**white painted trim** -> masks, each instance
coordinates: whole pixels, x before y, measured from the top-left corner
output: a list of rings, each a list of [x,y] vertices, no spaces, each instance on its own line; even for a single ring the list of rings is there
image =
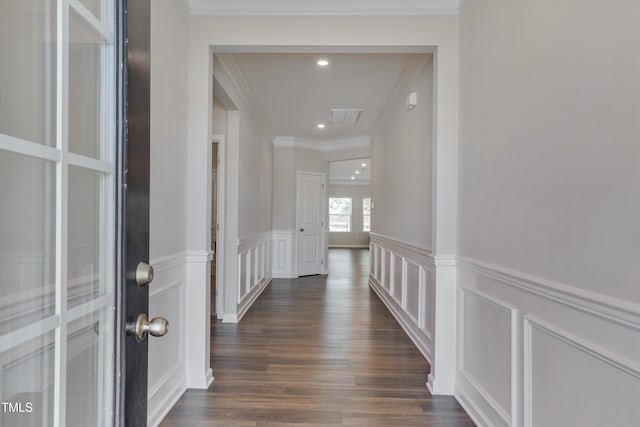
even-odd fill
[[[216,256],[216,303],[216,317],[221,318],[224,313],[225,283],[226,278],[225,259],[227,253],[226,226],[226,169],[226,135],[214,134],[211,138],[212,143],[217,144],[218,162],[216,166],[217,170],[217,206],[218,212],[217,221],[218,225],[215,258]],[[211,212],[212,206],[209,207]]]
[[[187,388],[192,389],[208,389],[214,380],[212,368],[208,368],[204,373],[204,375],[200,376],[189,376],[186,380]]]
[[[231,15],[270,16],[345,16],[416,15],[425,16],[458,15],[460,0],[431,0],[427,1],[413,0],[325,0],[321,2],[302,2],[298,0],[280,0],[267,2],[258,0],[189,0],[189,10],[192,15],[206,15],[227,16]]]
[[[640,380],[640,363],[626,358],[616,354],[603,347],[596,344],[567,331],[557,327],[535,316],[529,315],[524,315],[524,322],[525,326],[545,333],[561,341],[566,344],[587,354],[619,370]],[[532,344],[530,341],[527,346],[532,350]],[[527,354],[530,359],[532,354]],[[527,385],[531,385],[530,381]]]
[[[250,113],[256,121],[262,125],[267,134],[270,139],[274,139],[276,136],[271,124],[266,119],[267,115],[265,114],[264,109],[253,92],[251,87],[243,73],[233,54],[223,53],[216,53],[213,58],[214,64],[214,74],[217,79],[222,80],[230,84],[237,94],[242,99],[234,101],[242,101],[242,105],[237,107],[241,110],[244,109]]]
[[[429,347],[430,342],[425,342],[414,329],[417,325],[412,325],[407,315],[395,299],[390,295],[386,293],[384,288],[380,284],[375,277],[371,276],[369,278],[369,285],[374,291],[385,305],[389,311],[398,322],[402,328],[426,360],[431,364],[432,357],[430,348]]]
[[[329,180],[328,184],[330,185],[334,185],[357,186],[371,186],[371,181],[353,180],[354,181],[348,180],[350,181],[344,180]]]
[[[150,263],[154,269],[154,272],[159,272],[178,266],[187,262],[188,252],[184,251],[150,260]]]
[[[285,136],[278,136],[272,140],[275,148],[288,148],[303,149],[325,153],[357,149],[360,148],[369,148],[371,145],[370,136],[361,136],[349,138],[328,141],[318,140],[312,140],[304,138]]]
[[[296,243],[295,241],[297,234],[295,230],[274,230],[272,233],[272,278],[293,278],[297,277],[295,265],[296,259]]]
[[[3,352],[9,350],[44,334],[54,330],[60,326],[60,316],[56,315],[40,320],[22,328],[12,331],[0,336],[0,346]]]
[[[89,157],[72,153],[67,153],[67,160],[69,164],[75,166],[80,167],[91,170],[96,171],[102,172],[108,174],[114,174],[114,164],[112,163],[99,160]]]
[[[576,309],[635,329],[640,331],[640,304],[627,301],[560,283],[526,274],[510,269],[463,257],[458,257],[458,265],[462,268],[499,281]]]
[[[183,363],[178,359],[171,368],[165,372],[165,373],[148,391],[148,400],[152,400],[162,387],[169,381],[172,376],[180,371],[183,367]]]
[[[90,25],[93,29],[99,33],[107,44],[112,44],[114,39],[113,32],[109,30],[105,24],[93,15],[93,13],[86,8],[79,0],[69,0],[69,5],[78,15],[84,19],[86,23]]]
[[[329,248],[337,248],[335,249],[341,248],[360,249],[368,249],[369,247],[369,245],[363,245],[349,244],[341,245],[335,244],[331,244],[330,243]]]
[[[67,321],[71,322],[89,314],[97,311],[109,306],[113,304],[113,294],[107,294],[95,299],[89,301],[89,302],[67,309]]]
[[[258,245],[265,243],[271,240],[272,236],[272,231],[265,232],[257,233],[244,237],[238,239],[238,254],[246,252],[252,249]]]
[[[61,155],[59,150],[55,148],[32,142],[4,134],[0,133],[0,150],[3,150],[36,158],[50,161],[59,162],[61,159]]]
[[[233,323],[238,323],[240,321],[262,293],[267,286],[272,282],[272,278],[269,277],[261,281],[259,285],[251,289],[249,293],[244,296],[237,314],[235,315]]]
[[[476,426],[483,427],[489,427],[493,425],[486,415],[472,400],[468,399],[465,395],[458,392],[456,387],[455,397],[467,414],[472,420]]]
[[[178,385],[175,385],[162,401],[153,408],[148,408],[148,421],[147,425],[151,427],[157,427],[164,419],[169,412],[174,406],[187,389],[186,384],[182,383]]]
[[[519,311],[512,305],[484,292],[473,289],[460,285],[459,290],[461,298],[458,303],[459,322],[458,333],[458,363],[457,370],[460,377],[457,381],[463,380],[471,387],[502,420],[507,426],[517,427],[518,407],[517,401],[520,389],[514,388],[519,361],[515,359],[519,356],[518,341],[519,330],[515,328],[518,323]],[[510,316],[511,340],[510,356],[511,366],[511,391],[509,412],[486,390],[473,374],[465,369],[464,362],[465,312],[466,294],[471,294],[498,310]],[[482,418],[486,419],[487,415],[472,399],[468,399],[474,410],[479,412]]]
[[[369,232],[370,236],[373,240],[378,240],[384,243],[413,252],[419,255],[427,257],[433,259],[433,255],[431,250],[424,247],[416,243],[410,242],[400,241],[388,236],[380,234],[373,232]]]
[[[210,262],[213,258],[213,251],[209,250],[203,251],[187,251],[186,259],[187,263],[205,263]]]
[[[489,405],[502,420],[506,425],[511,425],[511,416],[493,397],[480,383],[473,375],[466,370],[462,369],[457,373],[465,380]]]

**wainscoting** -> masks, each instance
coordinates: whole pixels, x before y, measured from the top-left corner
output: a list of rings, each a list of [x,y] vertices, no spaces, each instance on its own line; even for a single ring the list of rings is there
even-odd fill
[[[170,320],[169,332],[162,338],[149,337],[148,426],[157,426],[166,414],[185,391],[187,387],[184,357],[185,341],[185,288],[186,266],[188,257],[187,253],[181,253],[153,260],[152,261],[155,273],[153,282],[149,289],[149,317],[162,316]]]
[[[455,395],[479,426],[537,427],[542,426],[631,426],[640,418],[640,407],[637,403],[640,395],[640,306],[620,300],[469,259],[458,258],[458,370]]]
[[[237,286],[237,306],[236,313],[229,314],[225,313],[223,317],[224,322],[236,323],[240,321],[246,312],[251,306],[270,282],[272,278],[272,232],[267,232],[239,240],[237,253],[238,261]]]
[[[403,328],[426,359],[431,363],[432,357],[432,339],[434,320],[434,260],[430,251],[407,243],[401,242],[379,234],[371,233],[370,254],[370,269],[369,284],[378,295]]]
[[[295,240],[297,235],[295,230],[273,230],[273,278],[292,278],[297,277],[296,270],[296,247]]]

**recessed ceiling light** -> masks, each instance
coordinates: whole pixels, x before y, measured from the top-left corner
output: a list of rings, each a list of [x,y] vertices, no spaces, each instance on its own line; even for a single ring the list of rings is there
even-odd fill
[[[363,168],[364,168],[368,165],[366,163],[362,163],[361,166]]]
[[[317,61],[317,65],[321,67],[325,67],[329,65],[329,61],[325,59],[320,59]]]
[[[351,180],[355,180],[355,177],[353,176],[350,177]]]
[[[356,170],[355,173],[356,174],[360,174],[360,171]]]
[[[322,129],[323,129],[327,126],[323,123],[318,123],[317,126],[317,128]]]

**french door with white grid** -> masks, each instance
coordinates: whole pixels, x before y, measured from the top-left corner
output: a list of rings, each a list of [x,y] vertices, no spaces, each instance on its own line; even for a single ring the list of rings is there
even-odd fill
[[[114,177],[115,173],[115,13],[113,0],[0,0],[0,399],[0,426],[100,426],[113,424],[114,399],[115,221]]]

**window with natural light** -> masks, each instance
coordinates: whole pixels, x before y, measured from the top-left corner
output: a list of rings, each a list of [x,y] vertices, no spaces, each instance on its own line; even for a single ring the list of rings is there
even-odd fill
[[[351,232],[352,206],[352,198],[329,198],[329,232]]]
[[[371,198],[363,198],[363,231],[368,233],[371,229],[370,223],[371,221]]]

